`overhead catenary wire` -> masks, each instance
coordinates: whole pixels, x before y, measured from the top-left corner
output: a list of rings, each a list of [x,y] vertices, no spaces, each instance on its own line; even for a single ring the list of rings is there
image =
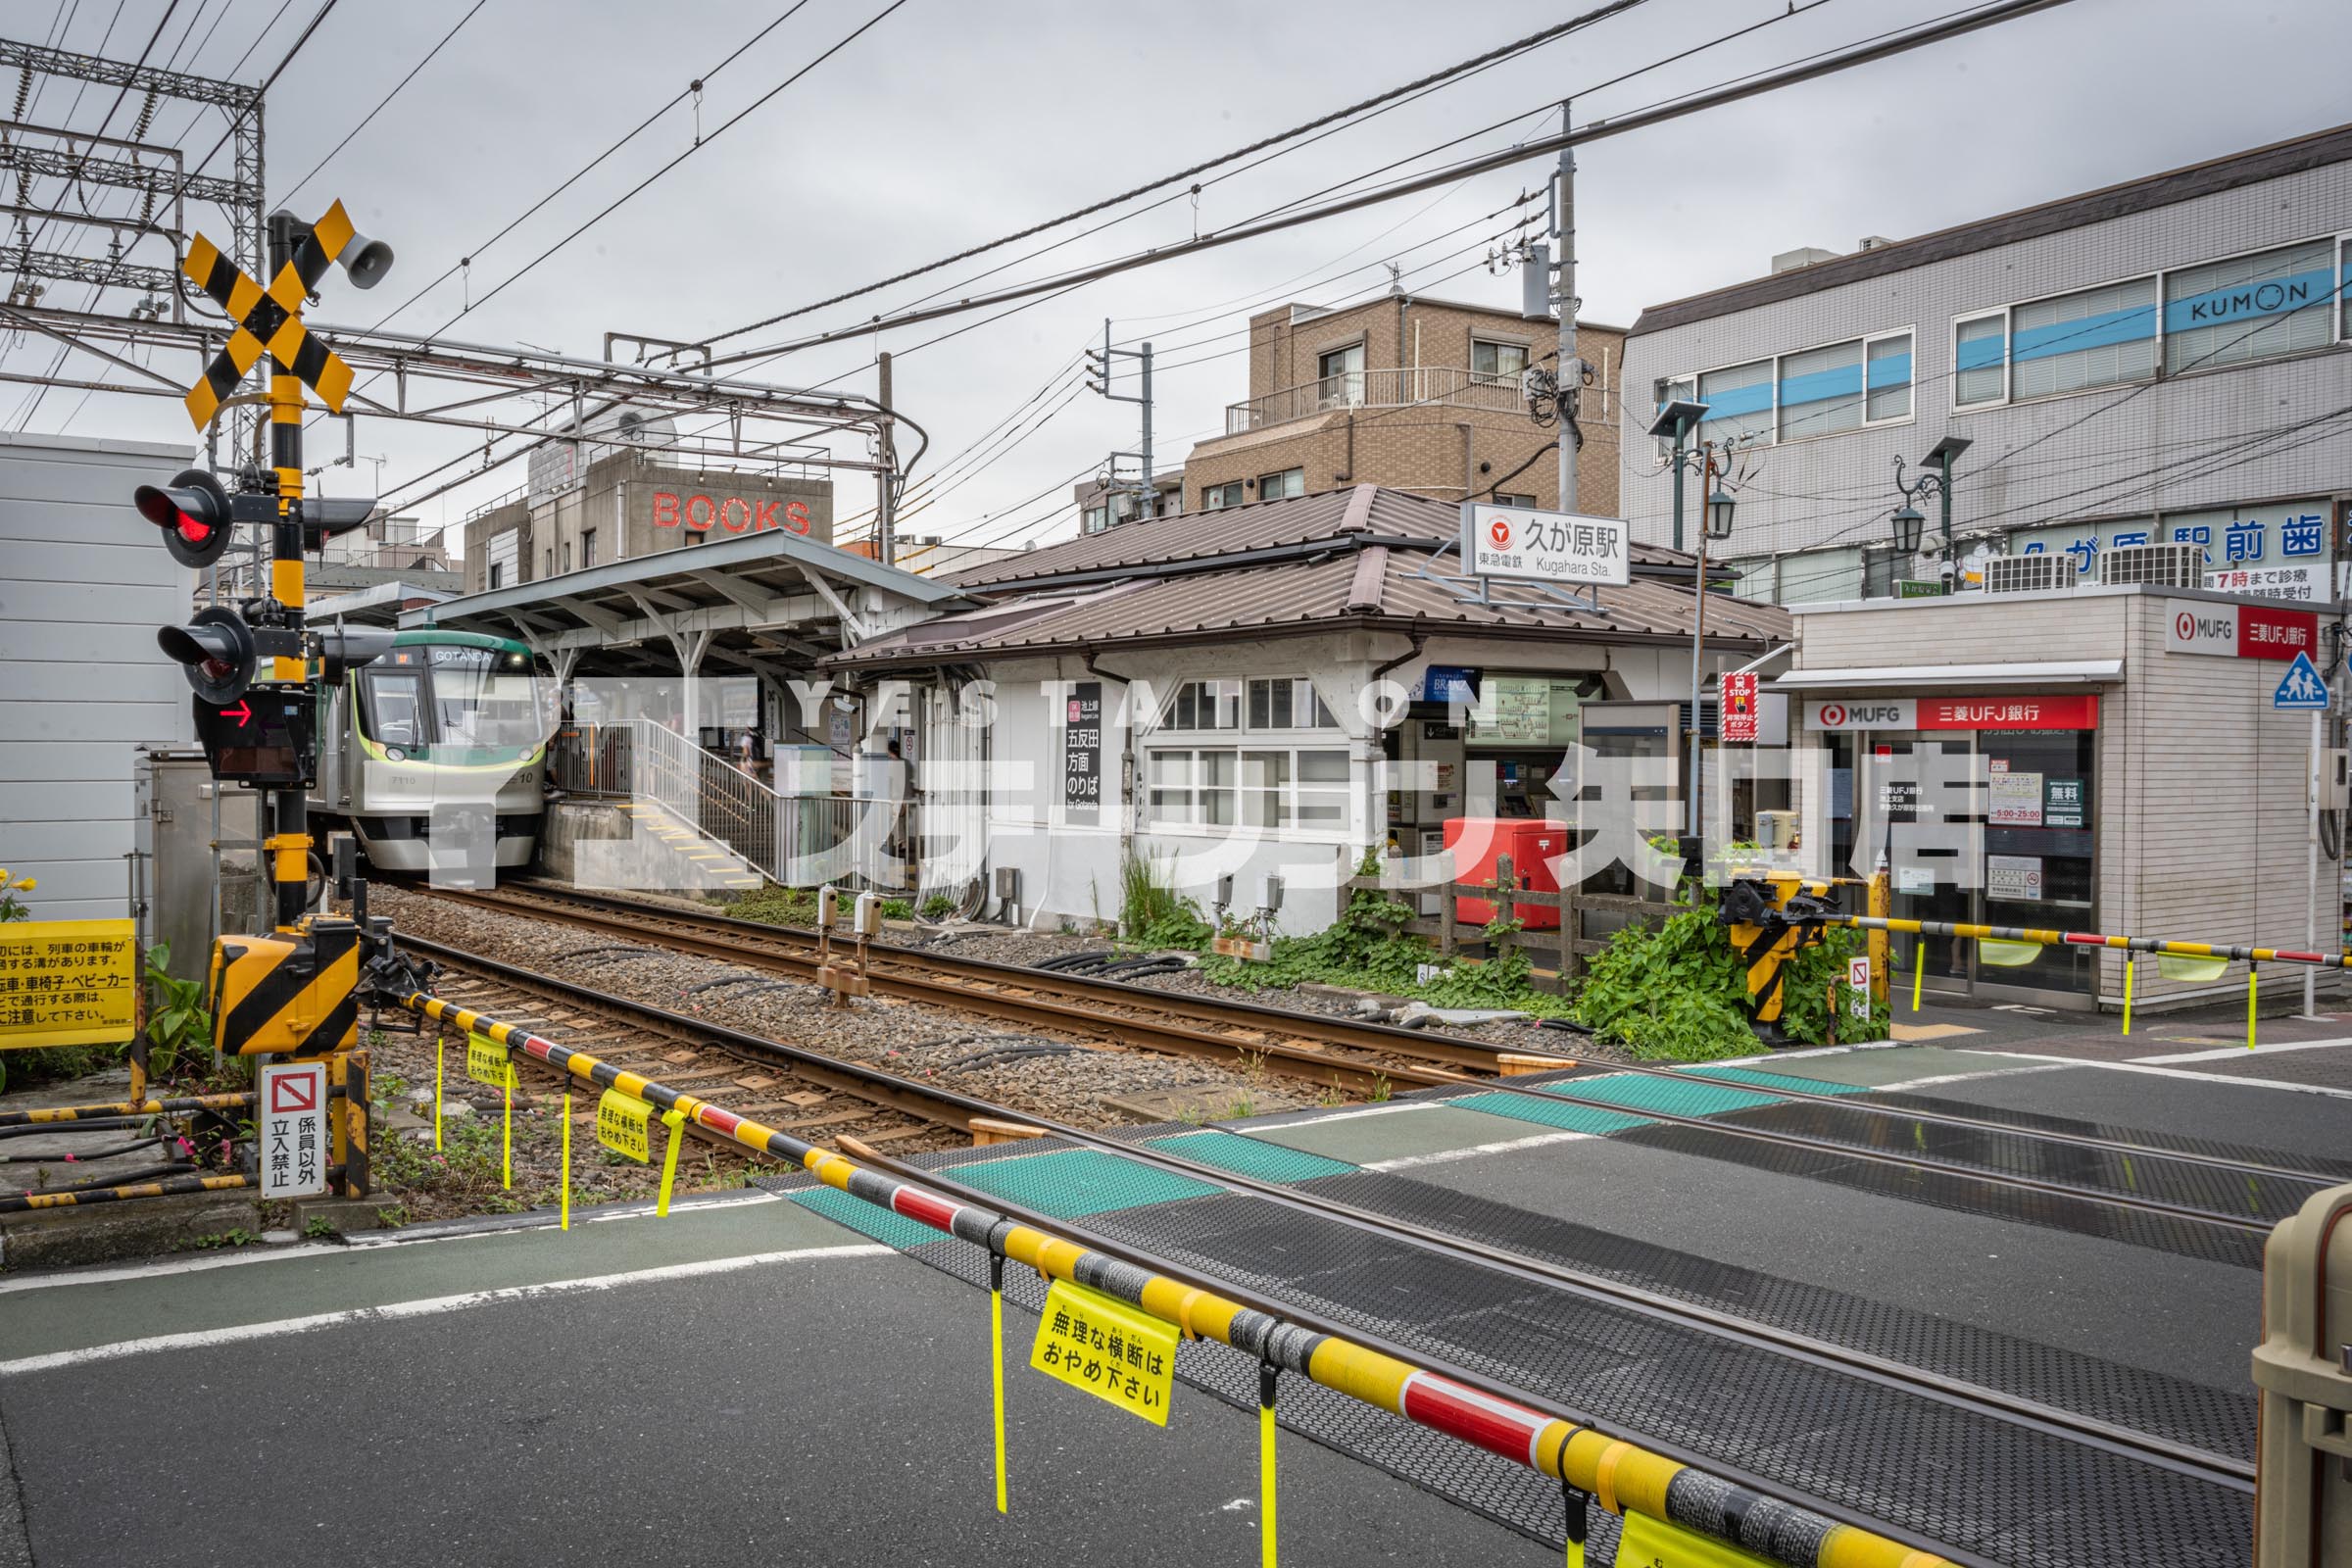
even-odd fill
[[[473,4],[425,54],[337,143],[316,162],[308,172],[282,194],[274,206],[286,206],[388,106],[448,45],[457,35],[487,4],[487,0],[475,0]]]

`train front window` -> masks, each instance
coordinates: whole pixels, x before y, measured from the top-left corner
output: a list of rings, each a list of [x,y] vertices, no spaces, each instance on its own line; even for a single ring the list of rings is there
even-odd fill
[[[437,734],[442,745],[528,749],[544,740],[549,727],[543,720],[538,683],[528,656],[517,652],[476,648],[435,647],[428,650]]]
[[[416,670],[370,670],[365,675],[367,732],[380,745],[415,749],[424,744],[423,725],[422,673]]]

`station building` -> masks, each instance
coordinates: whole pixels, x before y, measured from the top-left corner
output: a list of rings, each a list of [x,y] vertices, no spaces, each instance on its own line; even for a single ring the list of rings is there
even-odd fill
[[[1446,553],[1459,539],[1459,504],[1362,485],[1113,527],[954,574],[953,587],[977,603],[858,643],[824,663],[873,694],[900,681],[922,715],[919,780],[927,838],[969,846],[969,873],[1025,924],[1108,924],[1120,915],[1122,868],[1139,863],[1209,911],[1229,885],[1233,915],[1252,915],[1269,876],[1282,879],[1277,931],[1319,931],[1337,914],[1343,881],[1370,850],[1434,857],[1447,817],[1568,818],[1577,782],[1554,777],[1584,737],[1587,706],[1645,698],[1670,710],[1690,687],[1695,561],[1660,546],[1636,547],[1632,581],[1588,601],[1539,584],[1465,581]],[[1787,612],[1715,593],[1705,607],[1706,674],[1757,660],[1788,641]]]
[[[1966,442],[1953,461],[1952,520],[1962,587],[1979,586],[1989,559],[2043,555],[2079,581],[2098,581],[2100,560],[2138,545],[2196,544],[2209,586],[2317,603],[2336,597],[2352,474],[2344,460],[2352,416],[2352,124],[1846,254],[1792,251],[1770,275],[1643,310],[1624,344],[1624,386],[1631,426],[1672,397],[1708,405],[1698,438],[1738,443],[1746,484],[1729,556],[1743,595],[1792,605],[1883,598],[1940,579],[1938,501],[1924,496],[1925,546],[1916,557],[1899,550],[1888,519],[1901,505],[1895,464],[1913,480],[1941,442]],[[1671,473],[1651,438],[1629,436],[1622,497],[1637,539],[1672,541]]]

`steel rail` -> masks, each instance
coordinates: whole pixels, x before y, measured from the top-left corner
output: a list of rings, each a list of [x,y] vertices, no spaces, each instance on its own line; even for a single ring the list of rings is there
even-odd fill
[[[466,956],[464,962],[537,982],[605,1007],[715,1038],[744,1054],[822,1066],[872,1085],[931,1098],[967,1113],[1020,1121],[1065,1141],[1365,1230],[1409,1241],[1422,1249],[1503,1270],[1573,1295],[1676,1322],[1770,1353],[1797,1359],[2041,1432],[2236,1488],[2251,1488],[2251,1464],[2091,1416],[1686,1301],[1580,1269],[1439,1232],[1369,1209],[1262,1181],[1227,1169],[941,1088],[796,1045],[707,1022],[500,962]],[[401,942],[421,952],[452,952],[444,946],[404,937]],[[941,1175],[926,1171],[918,1179],[939,1185]],[[538,1059],[561,1066],[543,1052]],[[412,998],[402,1004],[422,1011]]]
[[[1215,1026],[1236,1021],[1353,1050],[1419,1056],[1436,1063],[1485,1073],[1494,1073],[1499,1047],[1480,1041],[1365,1020],[1337,1017],[1235,998],[1204,999],[1107,978],[1046,970],[1010,961],[975,958],[937,949],[875,942],[870,950],[892,961],[952,972],[975,980],[1052,992],[1085,1001],[1146,1007]],[[612,895],[532,886],[521,890],[534,896],[709,927],[757,941],[814,947],[814,930],[686,910]]]
[[[867,972],[872,990],[899,998],[1117,1041],[1121,1045],[1216,1059],[1261,1058],[1270,1070],[1330,1087],[1379,1095],[1400,1084],[1422,1087],[1458,1086],[1474,1080],[1445,1068],[1397,1064],[1383,1066],[1336,1057],[1310,1046],[1289,1045],[1277,1040],[1243,1040],[1180,1023],[1104,1012],[1105,1004],[1168,1011],[1154,1005],[1159,993],[1139,986],[1108,997],[1055,996],[1052,975],[1014,965],[993,965],[986,981],[945,979],[924,972],[929,956],[915,950],[884,949],[885,965]],[[807,975],[818,968],[812,940],[804,946],[791,935],[759,943],[666,931],[658,933],[672,951]],[[643,906],[633,906],[633,919],[568,907],[559,903],[531,904],[464,890],[434,890],[431,896],[509,913],[643,937],[654,933]],[[1026,990],[1030,996],[978,988],[982,984]],[[1387,1044],[1357,1049],[1393,1051]],[[1291,1015],[1267,1008],[1279,1019]]]
[[[1994,1186],[2011,1187],[2065,1199],[2128,1208],[2190,1222],[2243,1230],[2267,1237],[2278,1221],[2234,1215],[2194,1206],[1974,1166],[1945,1158],[1847,1143],[1813,1135],[1784,1131],[1566,1093],[1558,1080],[1540,1084],[1511,1083],[1508,1090],[1629,1117],[1639,1117],[1740,1139],[1925,1170]],[[2318,1189],[2331,1184],[2326,1177],[2302,1175]],[[1750,1088],[1751,1093],[1766,1095],[1771,1091]]]
[[[1310,1316],[1286,1306],[1259,1309],[1240,1304],[1250,1293],[1166,1268],[1153,1277],[1102,1249],[1088,1249],[972,1202],[955,1202],[928,1189],[947,1185],[926,1171],[917,1185],[862,1167],[855,1160],[553,1041],[424,993],[409,992],[397,1004],[417,1015],[480,1032],[554,1068],[674,1109],[757,1152],[791,1158],[829,1186],[944,1234],[986,1246],[992,1253],[1120,1297],[1193,1334],[1213,1338],[1321,1385],[1599,1495],[1620,1512],[1625,1501],[1707,1533],[1722,1529],[1719,1509],[1693,1519],[1673,1503],[1668,1485],[1680,1469],[1706,1470],[1759,1494],[1738,1511],[1753,1522],[1761,1511],[1814,1512],[1821,1528],[1791,1532],[1805,1552],[1782,1560],[1807,1568],[1936,1568],[1944,1562],[1984,1563],[1984,1559],[1881,1534],[1890,1527],[1821,1499],[1788,1504],[1788,1490],[1660,1441],[1613,1439],[1599,1422],[1532,1406],[1522,1391],[1348,1328],[1301,1330]],[[755,1047],[804,1056],[805,1049],[760,1040]],[[1210,1171],[1222,1186],[1250,1186],[1229,1172]],[[854,1063],[833,1063],[858,1072],[893,1077]]]

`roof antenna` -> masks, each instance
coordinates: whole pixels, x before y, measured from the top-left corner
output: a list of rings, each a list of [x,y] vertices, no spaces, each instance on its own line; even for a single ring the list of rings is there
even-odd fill
[[[1401,296],[1404,292],[1401,286],[1401,268],[1397,261],[1392,260],[1384,263],[1391,275],[1391,287],[1390,292],[1392,296]]]

